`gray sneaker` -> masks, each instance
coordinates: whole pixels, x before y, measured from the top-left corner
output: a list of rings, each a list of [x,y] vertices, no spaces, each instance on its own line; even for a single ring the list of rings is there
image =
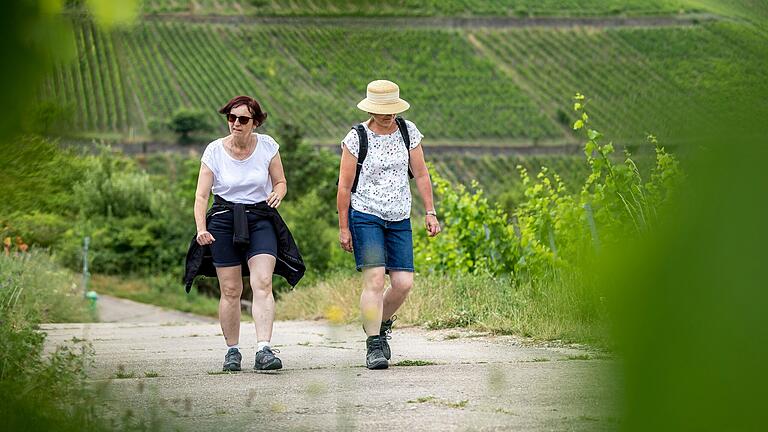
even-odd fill
[[[381,323],[380,332],[382,351],[384,355],[387,360],[391,359],[391,352],[390,347],[388,341],[391,337],[393,323],[397,320],[397,316],[393,315],[390,319]]]
[[[242,356],[237,348],[230,348],[225,355],[225,359],[223,367],[223,371],[241,371],[241,364]]]
[[[254,370],[276,370],[282,368],[282,363],[280,359],[274,355],[274,351],[279,353],[279,350],[273,350],[269,347],[265,347],[256,353],[255,358]]]
[[[367,369],[388,369],[388,362],[382,351],[382,340],[381,336],[369,336],[366,341],[367,348],[366,365]]]

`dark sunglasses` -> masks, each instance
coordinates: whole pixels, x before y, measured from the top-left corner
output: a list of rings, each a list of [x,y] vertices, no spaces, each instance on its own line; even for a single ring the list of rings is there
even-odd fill
[[[233,114],[226,114],[227,118],[230,123],[234,123],[237,119],[241,125],[247,125],[252,118],[253,117],[243,116],[237,116]]]

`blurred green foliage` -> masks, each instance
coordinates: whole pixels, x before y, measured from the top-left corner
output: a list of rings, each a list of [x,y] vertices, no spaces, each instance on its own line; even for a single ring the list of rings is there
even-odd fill
[[[102,422],[94,415],[95,395],[87,389],[85,371],[89,364],[90,349],[85,343],[59,347],[47,355],[43,355],[44,334],[35,329],[40,322],[89,322],[94,318],[88,310],[81,290],[75,282],[75,275],[57,266],[47,255],[37,252],[28,252],[9,256],[0,255],[0,392],[3,396],[0,412],[4,430],[59,431],[102,430]]]

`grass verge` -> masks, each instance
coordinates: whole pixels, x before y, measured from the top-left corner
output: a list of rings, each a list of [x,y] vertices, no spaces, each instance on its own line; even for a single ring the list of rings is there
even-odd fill
[[[0,416],[3,420],[3,430],[50,431],[109,430],[94,409],[98,404],[98,394],[86,385],[85,373],[92,351],[89,345],[79,340],[58,348],[43,357],[44,334],[36,330],[39,322],[76,322],[91,321],[93,317],[76,282],[76,275],[60,268],[47,255],[40,253],[23,253],[18,256],[0,256],[0,394],[4,395],[0,407]]]
[[[551,277],[543,281],[527,281],[521,282],[484,275],[417,275],[414,287],[408,299],[398,313],[399,324],[423,325],[433,329],[463,327],[500,334],[515,334],[542,340],[558,340],[603,346],[607,344],[606,314],[600,297],[577,281]],[[361,281],[360,275],[335,274],[315,285],[283,294],[276,308],[278,319],[317,319],[326,317],[329,311],[333,311],[335,318],[343,322],[352,323],[359,319],[358,307]]]

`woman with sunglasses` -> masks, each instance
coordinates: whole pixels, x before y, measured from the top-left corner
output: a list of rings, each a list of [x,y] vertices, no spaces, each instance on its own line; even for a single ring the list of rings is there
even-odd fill
[[[303,275],[303,264],[287,228],[275,209],[279,207],[288,190],[277,143],[270,135],[253,132],[255,128],[263,124],[267,117],[256,100],[247,96],[239,96],[230,100],[219,112],[227,117],[230,135],[211,142],[203,152],[197,185],[194,213],[197,230],[196,242],[201,246],[209,247],[221,291],[219,310],[220,323],[227,346],[223,370],[228,371],[241,371],[240,334],[240,300],[243,289],[243,275],[248,273],[253,294],[252,311],[258,343],[256,351],[254,370],[272,370],[282,368],[282,363],[271,346],[275,304],[272,288],[272,273],[281,274],[280,270],[290,271],[300,267]],[[213,207],[206,213],[211,191],[215,198]]]

